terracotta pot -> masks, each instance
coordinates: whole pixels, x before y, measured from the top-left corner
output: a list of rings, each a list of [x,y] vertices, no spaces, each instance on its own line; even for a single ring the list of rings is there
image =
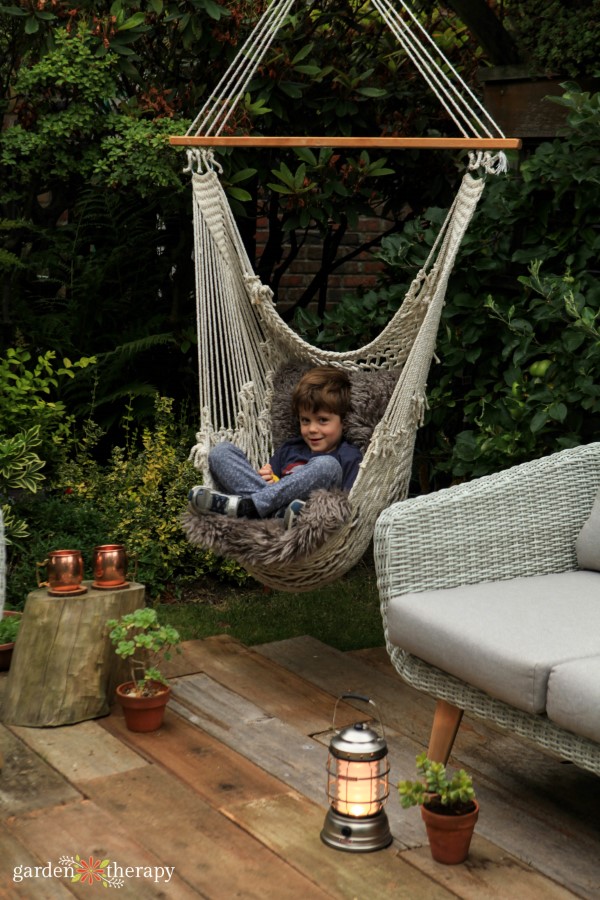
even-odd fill
[[[5,671],[9,669],[15,643],[13,642],[9,642],[4,644],[0,644],[0,671]],[[3,613],[3,617],[17,616],[21,616],[22,612],[5,610]]]
[[[431,851],[433,859],[441,863],[452,865],[462,863],[467,858],[474,829],[478,817],[479,809],[478,801],[474,801],[475,809],[471,812],[460,815],[445,815],[434,812],[425,806],[421,807],[422,817],[425,823]]]
[[[159,682],[151,682],[160,692],[152,696],[140,697],[126,692],[133,686],[133,682],[126,682],[116,687],[117,697],[123,709],[127,728],[134,732],[152,732],[161,727],[163,721],[165,709],[171,693],[171,688]]]

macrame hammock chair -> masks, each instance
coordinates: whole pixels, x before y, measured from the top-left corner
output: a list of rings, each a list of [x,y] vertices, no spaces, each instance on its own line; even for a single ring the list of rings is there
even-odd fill
[[[404,19],[388,0],[371,1],[457,125],[463,138],[248,137],[223,134],[224,128],[295,0],[273,0],[185,136],[170,138],[172,144],[186,145],[193,192],[201,427],[191,457],[205,484],[212,484],[207,463],[209,449],[222,439],[236,443],[257,468],[271,456],[274,444],[294,435],[282,427],[282,402],[286,410],[299,372],[323,363],[345,368],[352,378],[354,430],[346,423],[346,435],[363,449],[364,457],[351,493],[318,491],[312,494],[296,525],[286,532],[280,519],[250,520],[195,514],[190,507],[183,515],[183,526],[190,541],[237,561],[259,581],[275,589],[300,592],[333,581],[356,564],[369,546],[377,517],[391,503],[407,496],[416,434],[426,407],[425,391],[448,280],[461,242],[483,190],[486,176],[507,170],[503,149],[521,146],[517,139],[507,139],[446,59],[428,49],[436,46],[403,0]],[[272,291],[254,274],[217,173],[221,170],[211,148],[220,146],[465,147],[469,149],[469,166],[428,259],[412,283],[399,310],[375,340],[357,350],[342,353],[323,350],[306,343],[281,319],[272,301]],[[405,18],[422,34],[416,39]],[[277,422],[282,433],[273,435]]]

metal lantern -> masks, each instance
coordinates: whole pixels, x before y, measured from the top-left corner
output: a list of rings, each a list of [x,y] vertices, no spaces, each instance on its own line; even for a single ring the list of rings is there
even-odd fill
[[[383,727],[379,716],[380,735],[369,724],[360,722],[335,732],[335,717],[338,704],[342,699],[355,699],[376,706],[372,699],[348,692],[338,698],[334,711],[332,727],[335,733],[330,743],[327,767],[328,777],[327,793],[330,805],[321,834],[321,840],[335,849],[358,852],[367,852],[384,848],[393,841],[384,805],[389,793],[387,746],[383,733]]]

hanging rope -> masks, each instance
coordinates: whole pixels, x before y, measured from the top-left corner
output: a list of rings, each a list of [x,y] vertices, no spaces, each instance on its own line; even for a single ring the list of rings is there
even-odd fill
[[[507,140],[500,128],[455,68],[443,53],[404,0],[398,0],[405,17],[392,4],[391,0],[372,0],[373,5],[408,57],[448,114],[464,138],[483,138]],[[266,55],[276,35],[289,13],[295,0],[273,0],[262,15],[187,131],[186,137],[219,137],[248,89],[250,82]]]
[[[274,38],[295,0],[275,0],[267,8],[213,92],[188,130],[187,134],[220,134],[239,103],[258,67],[264,58]]]

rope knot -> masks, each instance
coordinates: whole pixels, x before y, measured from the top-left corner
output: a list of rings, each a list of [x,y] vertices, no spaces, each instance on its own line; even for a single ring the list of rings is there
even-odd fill
[[[468,167],[470,171],[481,169],[487,174],[505,174],[508,170],[508,163],[506,155],[502,150],[496,154],[488,150],[486,151],[473,151],[469,152],[469,162]]]
[[[248,273],[244,273],[244,278],[250,297],[252,305],[259,306],[263,304],[266,301],[272,300],[273,294],[272,290],[267,286],[262,284],[262,283],[258,275]]]
[[[205,172],[217,170],[222,175],[223,169],[219,162],[215,159],[214,152],[211,148],[191,148],[186,151],[187,155],[187,164],[182,171],[185,173],[194,173],[201,174]]]

